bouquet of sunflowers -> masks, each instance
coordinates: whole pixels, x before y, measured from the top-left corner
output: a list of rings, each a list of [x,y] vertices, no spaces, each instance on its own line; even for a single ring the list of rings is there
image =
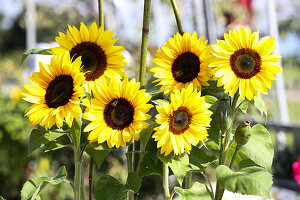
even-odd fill
[[[251,127],[249,121],[240,122],[234,119],[240,114],[247,114],[248,106],[253,105],[266,115],[266,109],[260,93],[267,94],[271,86],[271,80],[276,80],[274,74],[282,72],[280,66],[276,63],[281,57],[272,53],[275,48],[275,39],[269,36],[259,39],[259,33],[243,27],[224,34],[224,40],[217,40],[215,45],[211,45],[196,33],[183,32],[175,1],[171,0],[177,22],[179,31],[157,50],[153,63],[157,64],[147,72],[146,64],[150,9],[150,0],[145,0],[141,52],[141,63],[138,81],[124,76],[125,57],[121,54],[125,47],[115,45],[117,39],[112,39],[113,33],[103,28],[103,13],[99,12],[100,20],[100,27],[94,22],[88,27],[82,22],[79,29],[68,25],[67,33],[60,33],[56,40],[59,46],[48,50],[30,50],[24,54],[46,53],[53,54],[50,65],[40,62],[40,72],[34,72],[28,79],[31,84],[24,86],[27,92],[23,92],[23,99],[34,104],[25,111],[25,115],[37,128],[32,131],[29,141],[29,153],[41,147],[52,150],[65,146],[71,146],[74,152],[75,173],[73,181],[67,180],[67,170],[62,166],[55,177],[47,177],[33,178],[26,182],[21,192],[21,199],[38,199],[40,191],[48,184],[58,184],[64,181],[68,182],[74,193],[74,200],[87,199],[83,176],[83,152],[87,153],[99,167],[110,151],[120,148],[126,149],[128,172],[127,182],[123,184],[110,175],[102,175],[97,182],[89,185],[89,197],[94,196],[96,200],[138,199],[138,192],[141,186],[141,177],[156,173],[163,177],[163,191],[166,199],[171,200],[176,194],[181,199],[221,200],[225,189],[235,193],[259,196],[269,198],[269,192],[272,186],[271,168],[274,152],[269,133],[262,125],[257,124]],[[161,86],[160,90],[152,91],[146,88],[146,72],[157,78],[153,83]],[[174,174],[180,186],[170,192],[168,176]],[[205,183],[193,182],[192,175],[198,173],[205,177]],[[216,177],[207,177],[206,167],[214,169]],[[216,188],[211,184],[212,180],[216,180]]]

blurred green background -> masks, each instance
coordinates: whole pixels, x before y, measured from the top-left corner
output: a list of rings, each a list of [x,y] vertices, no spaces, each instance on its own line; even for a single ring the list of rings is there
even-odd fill
[[[27,118],[23,116],[25,110],[31,105],[21,99],[21,93],[30,71],[37,70],[37,62],[44,56],[32,57],[21,67],[20,63],[22,55],[26,48],[26,6],[29,1],[21,0],[0,0],[0,137],[0,195],[7,199],[19,199],[22,186],[27,179],[45,175],[53,176],[60,166],[65,165],[69,173],[69,177],[73,177],[73,155],[71,150],[67,148],[51,152],[36,151],[31,156],[27,157],[27,144],[32,126]],[[289,0],[287,1],[276,1],[280,38],[278,38],[282,55],[283,71],[290,121],[291,125],[300,125],[300,16],[299,12],[300,4],[298,0]],[[55,39],[59,31],[65,32],[68,24],[78,27],[81,21],[90,24],[97,19],[97,1],[71,0],[62,1],[58,0],[49,1],[43,0],[36,0],[35,4],[36,34],[35,46],[49,47],[56,46]],[[133,0],[104,0],[105,27],[114,31],[114,37],[120,37],[117,43],[126,47],[124,54],[129,64],[125,67],[127,75],[131,78],[135,77],[138,71],[141,36],[143,1]],[[239,25],[249,24],[254,30],[259,29],[261,36],[268,34],[268,20],[265,15],[266,9],[266,1],[258,0],[249,1],[241,0],[213,0],[213,5],[215,24],[215,33],[218,38],[222,38],[224,32]],[[176,25],[168,0],[153,0],[150,30],[148,64],[151,68],[154,64],[150,61],[155,55],[155,50],[176,32]],[[295,146],[299,146],[297,132],[286,132],[286,145],[282,148],[277,148],[277,131],[273,129],[272,131],[276,153],[273,172],[277,177],[291,179],[291,163],[296,160],[300,153],[296,151]],[[124,149],[111,152],[100,169],[95,169],[96,176],[105,173],[110,174],[125,182],[127,173]],[[199,29],[193,8],[194,0],[178,0],[184,30],[194,31]],[[162,188],[160,176],[143,177],[143,186],[141,190],[141,199],[163,199],[161,192]],[[56,186],[48,186],[41,194],[42,199],[72,199],[72,190],[66,183]],[[268,122],[278,122],[280,115],[276,98],[275,83],[268,96],[263,96],[268,109]],[[262,117],[254,108],[251,112],[252,121],[266,123],[266,119]],[[86,167],[88,167],[88,159],[86,158]],[[149,80],[152,74],[148,73]]]

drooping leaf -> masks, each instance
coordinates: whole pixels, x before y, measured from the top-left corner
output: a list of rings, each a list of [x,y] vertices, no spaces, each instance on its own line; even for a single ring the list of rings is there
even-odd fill
[[[207,155],[207,153],[203,151],[203,150],[193,146],[189,156],[189,160],[192,171],[196,170],[197,171],[204,171],[207,166],[213,161],[217,159],[216,157],[211,155]]]
[[[109,148],[106,142],[99,144],[97,143],[99,142],[92,142],[94,143],[90,143],[90,146],[96,150],[111,150],[115,148]]]
[[[239,150],[236,155],[235,158],[234,162],[237,163],[238,163],[243,160],[246,159],[250,159],[242,152],[240,151],[242,150]],[[233,142],[233,143],[230,148],[228,152],[228,156],[227,158],[228,160],[232,160],[232,157],[236,148],[237,145],[236,142]]]
[[[130,190],[137,193],[141,185],[141,180],[139,176],[134,172],[132,172],[128,174],[127,183],[124,185],[120,183],[117,179],[113,177],[108,175],[104,175],[100,177],[95,186],[95,196],[96,200],[121,200],[126,199],[127,192]]]
[[[58,171],[56,176],[54,177],[46,177],[34,178],[29,180],[25,182],[21,191],[21,200],[35,200],[43,188],[49,183],[53,185],[55,185],[59,184],[65,180],[67,176],[67,172],[65,168],[66,167],[60,167]]]
[[[161,161],[165,163],[170,167],[174,174],[176,178],[180,185],[182,185],[183,180],[188,170],[189,160],[187,153],[184,153],[179,156],[179,155],[174,156],[170,154],[171,155],[165,156],[163,155],[158,152],[158,157]]]
[[[163,173],[162,169],[163,169],[162,165],[163,166],[162,162],[158,159],[157,153],[158,149],[156,148],[156,144],[153,139],[154,138],[150,138],[145,149],[146,153],[143,157],[142,162],[140,168],[140,172],[142,176],[152,175],[154,174],[161,175],[161,177]]]
[[[247,114],[248,106],[249,108],[249,103],[250,103],[247,99],[243,100],[241,98],[238,100],[241,100],[237,103],[239,106],[240,102],[241,104],[238,109],[237,111],[244,114]]]
[[[141,179],[137,173],[133,172],[129,172],[128,175],[127,181],[126,185],[127,183],[128,187],[129,188],[135,192],[136,193],[138,192],[141,186]]]
[[[109,154],[110,150],[98,150],[94,149],[91,145],[88,145],[85,150],[90,157],[94,159],[93,160],[96,165],[99,170],[100,168],[102,163],[107,156]]]
[[[55,132],[48,132],[41,130],[37,129],[33,129],[30,135],[29,141],[28,156],[31,155],[32,152],[41,147],[42,147],[52,141],[53,141],[58,138],[64,135],[65,135],[65,133]]]
[[[240,151],[250,159],[260,166],[265,167],[269,172],[271,169],[272,163],[274,155],[274,150],[271,139],[270,135],[266,128],[259,124],[256,125],[252,127],[250,141],[249,139],[248,143],[241,147]]]
[[[82,121],[79,119],[74,118],[71,129],[70,130],[70,136],[71,136],[76,147],[78,148],[80,144],[81,130]]]
[[[258,95],[254,97],[254,99],[250,102],[260,111],[261,115],[265,115],[267,118],[267,109],[264,102],[261,97],[259,93]]]
[[[161,161],[159,160],[155,161],[151,158],[149,154],[145,154],[147,155],[144,155],[142,162],[141,161],[140,172],[141,176],[155,175],[159,175],[162,176],[163,174],[163,165]]]
[[[161,94],[165,91],[161,90],[155,90],[148,93],[152,96],[155,96],[159,94]]]
[[[217,144],[219,144],[220,132],[220,130],[217,124],[216,114],[214,112],[211,116],[212,121],[211,119],[209,130],[208,128],[207,132],[208,130],[208,138],[209,138]]]
[[[66,135],[62,135],[64,136],[59,137],[52,141],[44,145],[45,149],[45,153],[46,152],[57,150],[68,146],[69,144],[70,146],[70,140],[68,136]]]
[[[156,100],[151,100],[151,102],[155,104],[160,106],[162,102],[168,102],[166,100],[160,99],[154,99]]]
[[[175,187],[174,190],[179,196],[180,198],[180,200],[214,200],[212,192],[205,186],[205,185],[198,182],[195,182],[191,188],[189,189],[183,189],[179,187]]]
[[[151,122],[148,127],[148,128],[145,129],[141,131],[140,136],[140,140],[144,149],[146,149],[147,144],[152,134],[153,130],[157,125],[155,122]]]
[[[211,104],[212,105],[219,100],[216,98],[216,97],[208,95],[204,96],[205,98],[205,102]]]
[[[24,53],[22,57],[21,64],[22,64],[29,55],[37,54],[44,55],[52,55],[52,51],[49,49],[35,48],[31,48],[33,49],[30,49],[25,52]]]
[[[221,165],[216,168],[216,175],[217,179],[221,186],[230,191],[236,193],[251,195],[260,196],[269,199],[270,197],[269,193],[272,186],[273,181],[272,180],[272,176],[266,169],[259,167],[254,166],[250,167],[243,168],[236,172],[233,171],[226,166]]]

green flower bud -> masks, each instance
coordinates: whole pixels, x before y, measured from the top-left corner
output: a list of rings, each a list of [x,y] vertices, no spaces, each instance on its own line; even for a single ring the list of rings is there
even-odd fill
[[[230,127],[232,123],[232,109],[228,102],[226,101],[221,101],[218,106],[216,112],[216,121],[218,125],[218,126],[222,133],[225,133]]]
[[[238,146],[241,146],[246,144],[249,140],[251,135],[251,130],[250,123],[249,121],[245,121],[237,127],[235,134],[235,140]]]

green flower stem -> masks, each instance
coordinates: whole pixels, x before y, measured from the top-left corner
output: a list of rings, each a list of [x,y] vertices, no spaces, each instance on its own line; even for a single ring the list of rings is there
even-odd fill
[[[75,197],[75,188],[73,183],[72,182],[72,181],[65,179],[64,181],[70,185],[72,189],[74,197]]]
[[[103,24],[104,26],[104,19],[103,4],[103,0],[98,0],[98,6],[99,20],[99,26],[100,28]]]
[[[133,154],[134,156],[133,150],[133,146],[134,146],[133,142],[131,142],[128,147],[128,151],[126,155],[127,155],[127,163],[128,173],[131,172],[133,172]],[[128,193],[127,200],[134,200],[134,193],[132,191],[128,191]]]
[[[179,14],[177,7],[176,0],[170,0],[171,2],[174,13],[175,16],[178,29],[178,31],[182,36],[184,32],[183,31],[181,22]]]
[[[81,171],[82,163],[81,156],[81,152],[79,147],[74,147],[75,166],[74,184],[75,190],[75,200],[80,200],[82,199],[81,194],[81,185],[82,187],[81,181],[82,169]]]
[[[163,186],[165,198],[166,200],[170,200],[171,199],[170,197],[169,188],[169,184],[168,180],[169,172],[168,165],[165,163],[163,163]]]
[[[89,173],[89,200],[92,200],[93,187],[92,183],[93,179],[93,167],[94,165],[93,160],[94,159],[90,158]]]
[[[237,108],[236,110],[236,106],[239,96],[238,90],[233,98],[233,100],[231,106],[233,114],[232,117],[232,121],[231,128],[227,131],[226,131],[224,144],[221,147],[221,156],[220,154],[221,162],[220,161],[219,164],[224,165],[226,165],[227,155],[228,157],[228,152],[232,143],[230,141],[232,131],[233,123],[236,114]],[[219,184],[219,182],[217,182],[215,198],[215,200],[221,200],[224,193],[224,188],[222,188]],[[221,140],[222,142],[222,137]]]
[[[239,151],[240,147],[240,146],[237,145],[235,149],[234,153],[232,157],[232,159],[230,163],[229,168],[231,169],[233,164],[238,151]]]
[[[185,179],[185,189],[188,189],[192,187],[192,172],[187,172]]]
[[[148,44],[149,28],[150,16],[151,0],[144,0],[144,10],[143,23],[142,36],[141,51],[140,68],[139,77],[139,81],[141,85],[141,88],[145,88],[146,82],[146,70],[147,52]]]
[[[141,89],[144,89],[146,85],[146,67],[148,43],[149,30],[150,16],[151,4],[151,0],[144,0],[144,8],[143,23],[142,34],[141,53],[140,65],[139,80]],[[133,153],[134,160],[133,161],[133,169],[138,175],[139,171],[142,158],[142,154],[140,153]],[[134,151],[138,151],[138,150],[142,151],[142,147],[140,141],[134,141]]]

